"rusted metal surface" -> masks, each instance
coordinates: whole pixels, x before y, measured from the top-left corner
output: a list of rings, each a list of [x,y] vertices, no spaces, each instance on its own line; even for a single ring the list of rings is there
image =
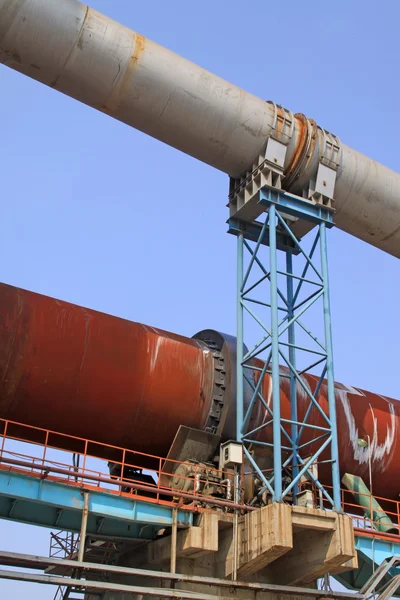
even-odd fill
[[[308,130],[309,130],[307,117],[299,112],[298,114],[294,115],[295,119],[295,126],[297,129],[297,143],[295,147],[295,150],[290,162],[285,169],[284,185],[289,189],[291,185],[295,182],[298,177],[303,158],[307,148]]]
[[[6,285],[0,283],[0,417],[55,431],[165,457],[180,424],[204,430],[212,407],[215,367],[212,353],[201,340],[194,340],[104,314]],[[398,453],[400,413],[400,402],[383,396],[336,383],[336,391],[340,462],[341,471],[359,475],[368,484],[368,449],[357,442],[361,439],[370,440],[374,495],[397,499],[400,489],[397,474],[400,464]],[[281,377],[281,409],[283,418],[290,418],[288,378]],[[231,437],[231,425],[235,418],[235,403],[229,402],[227,415],[220,421],[224,425],[223,438]],[[265,410],[259,402],[248,428],[256,427],[268,419]],[[302,420],[308,405],[308,396],[298,384],[298,414]],[[300,442],[310,442],[303,452],[305,456],[313,452],[312,430],[305,428]],[[322,384],[318,401],[324,411],[328,412],[326,387]],[[313,407],[309,421],[324,427],[323,416]],[[267,400],[271,397],[270,377],[265,375],[263,395]],[[318,378],[305,374],[302,381],[313,390]],[[327,477],[321,463],[320,478]],[[268,436],[264,428],[258,435]],[[235,349],[228,346],[226,351],[232,353]]]
[[[133,86],[133,78],[140,63],[140,59],[145,49],[146,39],[140,34],[132,32],[133,36],[133,51],[120,77],[118,77],[112,90],[110,96],[100,108],[103,111],[112,116],[117,115],[122,106],[127,95],[129,95],[129,88]]]
[[[180,424],[202,428],[206,422],[210,410],[214,368],[212,353],[199,341],[193,340],[2,284],[0,288],[0,415],[8,419],[103,442],[165,455]]]
[[[399,500],[400,486],[397,475],[400,468],[399,444],[400,440],[400,401],[335,382],[335,391],[337,414],[340,469],[342,475],[347,472],[362,477],[365,483],[369,486],[369,463],[368,454],[370,450],[374,495]],[[286,368],[281,367],[282,376],[280,380],[282,418],[290,420],[290,385]],[[305,427],[301,439],[301,445],[310,442],[300,453],[305,457],[311,455],[317,448],[316,444],[321,442],[312,442],[322,433]],[[309,402],[309,398],[301,386],[297,383],[298,420],[303,421]],[[270,420],[268,413],[261,403],[257,403],[257,411],[253,413],[249,429],[252,429]],[[318,397],[318,402],[325,413],[329,415],[326,382],[321,387]],[[327,425],[318,409],[313,407],[308,422],[321,427]],[[326,452],[320,456],[321,462],[319,466],[321,480],[328,484],[329,467],[321,461],[330,459]],[[263,383],[263,397],[271,403],[272,391],[271,378],[267,373]],[[308,388],[314,392],[318,382],[318,377],[306,373],[301,378]],[[259,439],[271,441],[271,428],[266,428],[259,431]],[[366,440],[365,448],[358,440]],[[287,441],[282,435],[282,445]],[[286,430],[290,435],[290,424]],[[264,364],[258,360],[259,365]]]

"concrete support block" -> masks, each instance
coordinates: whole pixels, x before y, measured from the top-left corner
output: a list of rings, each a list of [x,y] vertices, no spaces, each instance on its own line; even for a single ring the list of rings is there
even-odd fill
[[[207,553],[218,551],[218,513],[203,513],[200,518],[199,525],[190,527],[187,529],[179,531],[177,537],[177,558],[197,558]],[[147,548],[148,564],[161,563],[170,559],[171,549],[171,537],[169,536],[150,543]]]
[[[358,558],[357,553],[353,558],[348,561],[347,561],[340,566],[335,568],[335,570],[334,574],[337,574],[356,569],[358,569]]]
[[[325,531],[334,531],[337,526],[336,513],[311,508],[297,507],[291,507],[291,517],[293,529],[301,529]]]
[[[354,542],[354,532],[351,518],[346,515],[321,511],[314,511],[320,514],[315,516],[315,527],[310,526],[314,516],[301,514],[303,510],[311,511],[315,509],[298,509],[293,506],[293,549],[284,557],[274,563],[274,582],[291,585],[304,585],[314,581],[328,572],[333,574],[345,564],[352,560],[353,565],[356,560],[356,552]],[[307,522],[309,527],[303,526]]]
[[[291,507],[284,504],[274,503],[258,510],[247,514],[244,520],[244,531],[240,547],[238,577],[245,577],[262,569],[288,552],[293,546],[293,535],[292,530]]]
[[[357,559],[352,521],[347,515],[309,508],[295,507],[281,503],[275,503],[238,517],[237,564],[237,579],[289,585],[308,586],[327,573],[333,574],[357,567]],[[232,578],[234,563],[233,515],[216,513],[202,513],[198,526],[179,531],[177,538],[177,572],[227,578]],[[148,567],[168,571],[171,552],[171,535],[148,544],[146,555],[139,547],[137,553],[142,555]]]

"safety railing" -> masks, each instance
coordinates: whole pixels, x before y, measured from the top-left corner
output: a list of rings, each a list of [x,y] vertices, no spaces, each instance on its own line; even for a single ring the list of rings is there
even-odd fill
[[[257,507],[243,503],[234,504],[233,497],[243,498],[243,489],[235,496],[235,479],[232,471],[222,472],[212,465],[202,465],[189,461],[178,461],[36,427],[7,420],[0,419],[0,470],[17,472],[91,490],[104,491],[149,502],[173,506],[179,505],[188,510],[198,510],[215,507],[222,507],[247,511]],[[341,489],[342,511],[352,517],[355,529],[362,535],[392,539],[400,539],[400,501],[357,492],[355,496],[349,489]],[[330,506],[325,498],[311,481],[300,484],[300,491],[311,490],[313,498],[313,505],[318,508],[329,510]],[[210,486],[217,490],[216,495],[209,494]],[[378,510],[373,501],[379,502]],[[330,490],[330,486],[326,484],[325,489]]]
[[[394,541],[400,541],[400,501],[378,496],[373,494],[345,488],[341,488],[341,504],[343,512],[352,518],[354,529],[357,534],[376,538],[387,539]],[[312,489],[315,505],[320,508],[327,510],[331,508],[327,501],[316,487],[309,483],[305,483],[301,489],[307,488]],[[325,485],[327,490],[333,489],[329,485]]]
[[[244,509],[244,504],[233,504],[235,482],[233,473],[220,471],[211,465],[203,465],[189,461],[177,461],[79,437],[69,435],[8,420],[0,419],[0,468],[75,486],[131,497],[149,502],[175,506],[178,503],[189,510],[196,508],[215,506]],[[215,496],[209,493],[210,487],[218,491]]]
[[[352,491],[347,489],[341,489],[341,501],[344,512],[352,517],[354,526],[357,531],[366,535],[370,535],[383,538],[387,536],[394,536],[400,539],[400,503],[399,501],[378,496],[368,493],[356,492],[357,501]],[[376,506],[375,502],[379,503],[379,507]]]

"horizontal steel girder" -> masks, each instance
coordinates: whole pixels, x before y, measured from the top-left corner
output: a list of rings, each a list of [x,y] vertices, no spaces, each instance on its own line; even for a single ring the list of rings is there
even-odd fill
[[[17,473],[0,471],[0,517],[15,521],[79,532],[80,530],[84,498],[81,487],[63,484]],[[158,529],[172,525],[172,507],[153,503],[99,491],[90,491],[88,527],[88,534],[104,538],[111,537],[122,539],[152,539]],[[192,525],[193,516],[190,512],[179,510],[178,515],[179,528]]]

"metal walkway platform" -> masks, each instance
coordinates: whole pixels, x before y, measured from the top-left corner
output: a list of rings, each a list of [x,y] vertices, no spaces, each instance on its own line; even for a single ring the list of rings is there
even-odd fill
[[[0,518],[37,525],[80,532],[84,500],[81,486],[55,482],[42,477],[22,474],[0,469]],[[87,535],[125,539],[154,539],[158,530],[172,525],[173,508],[148,501],[131,498],[102,490],[91,489],[89,499],[89,513],[87,527]],[[178,527],[186,527],[192,524],[193,515],[190,511],[178,510]]]
[[[153,541],[161,529],[178,527],[185,528],[196,523],[195,513],[218,508],[233,519],[235,508],[245,512],[252,509],[246,505],[203,495],[193,486],[182,484],[183,491],[171,487],[171,474],[165,466],[165,459],[113,447],[107,447],[96,442],[74,438],[85,449],[80,455],[80,467],[69,460],[71,451],[53,457],[60,434],[35,428],[34,433],[45,441],[44,445],[37,443],[28,447],[25,454],[16,453],[15,441],[32,443],[32,427],[3,421],[3,433],[0,449],[0,518],[72,532],[82,533],[83,515],[88,515],[84,535],[94,540]],[[361,505],[354,500],[349,490],[341,490],[344,511],[352,517],[355,528],[359,565],[358,569],[336,575],[337,579],[350,589],[362,589],[371,576],[387,558],[400,555],[400,535],[386,533],[378,530],[380,523],[370,519]],[[383,503],[395,530],[400,524],[400,502],[377,498]],[[153,483],[144,483],[139,475],[123,476],[124,467],[151,472]],[[120,466],[120,474],[110,475],[105,451],[121,456],[111,460]],[[385,585],[399,573],[395,565],[385,575]],[[19,437],[11,436],[13,429],[21,433]],[[155,467],[148,469],[149,459]],[[88,468],[92,464],[100,471]]]

